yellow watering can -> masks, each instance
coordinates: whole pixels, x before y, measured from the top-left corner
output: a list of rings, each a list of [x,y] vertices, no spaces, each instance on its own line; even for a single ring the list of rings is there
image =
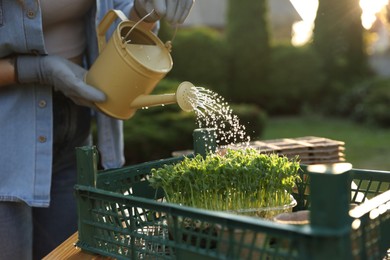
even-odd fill
[[[99,56],[86,75],[86,82],[91,85],[96,87],[101,90],[106,94],[107,98],[105,102],[95,104],[99,109],[108,115],[120,119],[128,119],[133,116],[137,109],[144,107],[176,103],[185,111],[192,111],[193,107],[190,102],[191,88],[194,87],[190,82],[184,82],[179,85],[176,93],[171,94],[153,95],[149,95],[161,79],[171,70],[173,63],[168,47],[152,32],[135,26],[138,24],[129,20],[121,11],[115,10],[110,10],[102,20],[98,27]],[[107,44],[105,35],[108,29],[117,18],[122,19]]]

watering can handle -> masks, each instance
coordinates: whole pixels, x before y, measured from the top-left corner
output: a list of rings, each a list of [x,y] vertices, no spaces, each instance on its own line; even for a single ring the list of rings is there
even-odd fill
[[[106,44],[106,32],[107,32],[109,28],[116,19],[119,18],[123,21],[127,21],[128,19],[125,14],[121,11],[112,9],[107,12],[100,23],[97,29],[98,45],[99,53],[101,53],[104,48]]]

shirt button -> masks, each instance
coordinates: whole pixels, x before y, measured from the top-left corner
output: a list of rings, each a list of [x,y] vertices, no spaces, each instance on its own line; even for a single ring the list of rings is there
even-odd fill
[[[28,10],[27,13],[27,17],[31,19],[35,18],[35,12],[31,10]]]
[[[42,143],[46,142],[47,140],[48,139],[44,136],[39,136],[38,139],[39,142]]]
[[[39,107],[41,108],[45,108],[47,104],[45,100],[40,100],[39,103]]]

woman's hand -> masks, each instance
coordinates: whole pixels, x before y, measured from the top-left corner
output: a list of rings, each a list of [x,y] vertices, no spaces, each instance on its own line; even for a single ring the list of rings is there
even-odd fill
[[[73,100],[76,104],[85,106],[94,107],[93,102],[103,102],[106,98],[105,94],[96,88],[89,85],[84,82],[84,77],[87,71],[80,66],[66,59],[56,56],[17,56],[16,61],[17,81],[20,83],[36,83],[45,84],[53,86],[55,90],[60,91],[66,96]]]
[[[162,18],[172,24],[182,24],[187,17],[194,3],[194,0],[135,0],[134,9],[136,13],[139,18],[144,18],[147,14],[152,13],[143,21],[151,23],[155,22]],[[155,11],[151,13],[153,9]]]

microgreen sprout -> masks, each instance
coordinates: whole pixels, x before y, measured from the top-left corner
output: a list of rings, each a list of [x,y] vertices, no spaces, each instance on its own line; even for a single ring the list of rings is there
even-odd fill
[[[228,149],[226,155],[209,154],[204,158],[198,155],[193,158],[186,158],[182,161],[173,165],[166,165],[157,169],[152,169],[150,181],[152,187],[164,189],[166,201],[178,204],[212,210],[233,211],[240,209],[254,209],[272,206],[282,206],[291,203],[290,193],[296,182],[300,180],[298,158],[292,159],[276,154],[262,154],[252,148],[244,149]]]

